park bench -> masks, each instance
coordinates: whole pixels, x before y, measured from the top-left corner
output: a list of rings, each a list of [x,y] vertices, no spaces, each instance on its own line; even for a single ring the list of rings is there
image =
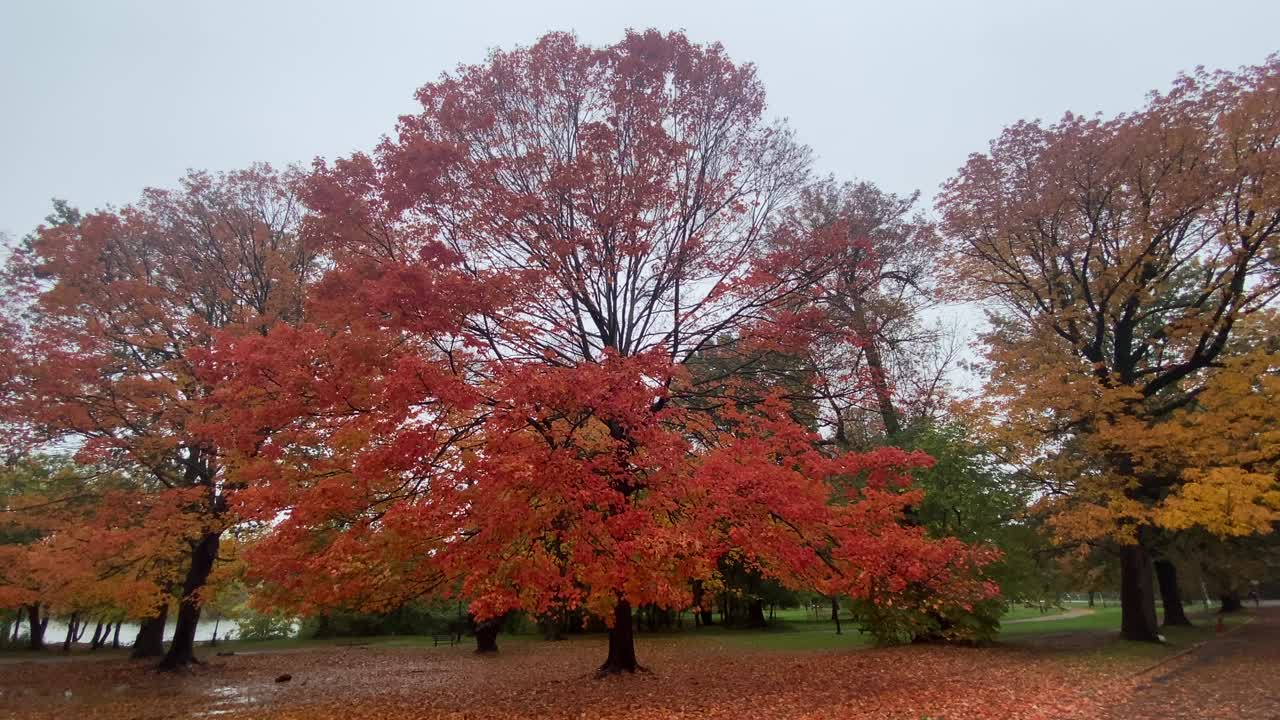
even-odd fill
[[[442,641],[447,641],[451,647],[461,642],[463,635],[469,625],[464,621],[455,621],[450,623],[445,634],[437,632],[433,632],[432,636],[433,640],[433,647],[438,647]]]

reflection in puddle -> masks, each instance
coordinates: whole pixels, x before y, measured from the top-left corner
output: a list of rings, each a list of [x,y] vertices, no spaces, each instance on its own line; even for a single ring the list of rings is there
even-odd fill
[[[250,692],[248,688],[236,686],[222,686],[211,689],[208,694],[213,701],[210,708],[193,713],[191,717],[214,717],[230,713],[242,706],[257,702],[258,698]]]

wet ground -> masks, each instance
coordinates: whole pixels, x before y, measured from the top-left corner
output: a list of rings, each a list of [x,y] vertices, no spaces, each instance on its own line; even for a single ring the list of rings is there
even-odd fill
[[[416,648],[333,647],[217,657],[185,674],[159,674],[148,665],[119,659],[55,663],[25,662],[0,666],[0,718],[89,718],[147,720],[175,718],[478,718],[482,717],[743,718],[1076,718],[1130,720],[1194,717],[1280,718],[1280,609],[1263,609],[1252,623],[1196,646],[1172,649],[1162,655],[1116,653],[1113,632],[1064,633],[985,649],[926,647],[803,652],[751,651],[673,638],[640,638],[637,652],[653,672],[594,681],[589,674],[604,655],[603,638],[581,638],[559,643],[511,643],[496,657],[476,657],[466,647]],[[275,682],[285,672],[289,682]]]

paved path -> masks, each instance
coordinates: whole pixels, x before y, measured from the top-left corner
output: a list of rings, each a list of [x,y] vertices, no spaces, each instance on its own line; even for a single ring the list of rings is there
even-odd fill
[[[1046,622],[1070,619],[1090,615],[1094,613],[1094,609],[1084,608],[1076,608],[1060,613],[1035,617],[1018,619],[1001,622],[1002,625],[1039,622]]]
[[[1160,666],[1141,677],[1133,693],[1108,715],[1114,720],[1129,720],[1189,718],[1230,718],[1234,720],[1275,720],[1280,717],[1280,609],[1273,606],[1257,610],[1254,621],[1207,642],[1184,657],[1165,666]]]

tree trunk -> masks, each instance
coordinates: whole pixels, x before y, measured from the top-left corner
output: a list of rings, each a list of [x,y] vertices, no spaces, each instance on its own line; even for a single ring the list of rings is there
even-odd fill
[[[1238,612],[1244,610],[1239,593],[1234,590],[1224,593],[1220,596],[1221,604],[1220,612],[1225,613]]]
[[[1154,560],[1154,568],[1161,596],[1164,613],[1163,626],[1191,626],[1191,622],[1185,613],[1180,594],[1176,567],[1171,561],[1164,559]]]
[[[184,584],[178,612],[174,635],[168,651],[159,666],[161,670],[174,670],[199,661],[194,656],[195,640],[201,609],[199,591],[204,587],[216,560],[221,533],[210,532],[204,534],[193,547],[190,566]]]
[[[104,638],[103,631],[104,619],[100,619],[96,624],[94,633],[91,640],[91,649],[94,650],[99,649],[102,645]]]
[[[560,641],[564,639],[563,634],[566,623],[565,614],[560,611],[556,611],[545,616],[540,620],[540,624],[544,639],[548,641]]]
[[[63,652],[66,653],[70,651],[72,643],[77,639],[77,631],[79,616],[78,612],[73,612],[68,622],[67,631],[63,646]]]
[[[136,659],[144,658],[159,657],[164,655],[164,632],[167,621],[168,603],[164,603],[155,616],[145,619],[141,624],[130,657]]]
[[[30,605],[27,607],[30,627],[29,644],[29,649],[34,650],[43,650],[45,647],[44,639],[45,629],[47,628],[48,618],[40,619],[40,610],[39,605]]]
[[[606,660],[597,671],[597,677],[624,672],[632,673],[644,669],[636,662],[631,608],[627,600],[619,600],[615,606],[613,624],[608,633],[608,655]]]
[[[1122,635],[1126,640],[1146,642],[1160,642],[1154,602],[1154,590],[1152,561],[1148,550],[1140,541],[1122,548],[1120,554],[1121,585]]]
[[[693,582],[692,588],[695,611],[695,625],[701,625],[708,626],[714,624],[713,611],[706,601],[706,596],[701,579]]]
[[[122,620],[118,619],[116,622],[112,637],[112,648],[116,649],[120,647],[119,637],[121,628]]]
[[[838,596],[831,596],[831,619],[835,624],[837,636],[843,633],[840,622],[839,611],[840,610]]]
[[[888,438],[892,438],[900,434],[901,428],[898,412],[893,403],[892,394],[888,381],[888,373],[865,311],[862,298],[856,298],[853,303],[855,330],[866,343],[863,348],[878,408]]]
[[[1088,607],[1091,608],[1095,607],[1095,591],[1088,591]]]
[[[475,624],[476,649],[474,653],[481,654],[498,653],[497,638],[505,616],[501,616]]]
[[[704,589],[702,581],[698,580],[693,582],[693,587],[695,611],[695,625],[709,626],[714,624],[713,610],[708,601],[708,597]]]
[[[763,602],[761,598],[754,598],[750,600],[748,608],[748,627],[753,628],[766,628],[768,624],[764,615]]]
[[[210,643],[211,646],[216,646],[218,641],[218,632],[220,624],[220,616],[215,621],[215,626],[213,630],[213,634]]]

